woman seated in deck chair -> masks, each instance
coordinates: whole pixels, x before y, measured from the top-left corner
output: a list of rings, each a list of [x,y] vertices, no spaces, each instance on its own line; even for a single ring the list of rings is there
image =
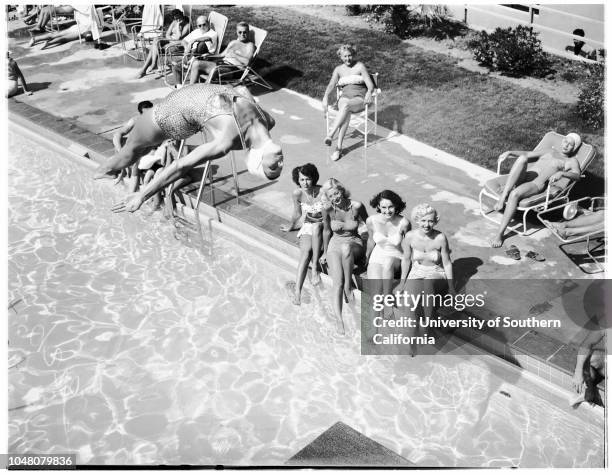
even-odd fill
[[[495,248],[502,245],[504,233],[518,207],[519,202],[523,199],[537,194],[545,190],[548,183],[553,183],[564,177],[574,180],[580,179],[580,167],[575,155],[581,144],[581,137],[575,133],[570,133],[563,138],[560,150],[553,148],[537,151],[508,151],[499,156],[504,159],[510,156],[516,156],[517,158],[512,167],[498,201],[493,208],[497,211],[504,211],[499,228],[491,242],[491,246]],[[534,163],[528,168],[528,164],[530,159],[536,159]]]
[[[158,74],[155,78],[161,78],[163,75],[162,67],[159,63],[160,49],[170,44],[180,45],[183,38],[189,34],[190,26],[189,18],[185,17],[182,11],[178,9],[174,9],[171,13],[173,19],[166,32],[165,37],[155,37],[143,65],[137,74],[137,78],[141,78],[145,76],[149,67],[157,69]]]
[[[339,334],[344,334],[344,324],[342,318],[343,297],[347,303],[352,302],[354,298],[351,285],[354,263],[362,260],[365,255],[364,245],[358,231],[360,224],[365,224],[368,217],[365,207],[361,202],[351,200],[349,191],[336,179],[330,178],[321,187],[330,206],[323,210],[323,245],[324,251],[320,261],[322,265],[329,264],[329,272],[333,282],[332,293],[332,302]]]
[[[363,111],[366,105],[372,101],[372,95],[375,86],[364,64],[354,59],[356,49],[351,45],[345,44],[338,49],[337,53],[343,63],[335,68],[322,100],[323,109],[326,114],[329,103],[329,96],[337,85],[342,90],[342,94],[338,99],[338,113],[332,126],[324,140],[325,145],[331,146],[333,137],[336,131],[338,132],[337,146],[330,158],[335,161],[341,158],[343,140],[350,122],[351,114]]]
[[[138,116],[123,148],[105,164],[101,164],[94,178],[111,178],[123,169],[132,165],[140,158],[167,139],[184,140],[202,131],[209,140],[167,167],[140,191],[128,195],[126,199],[112,206],[114,212],[133,212],[139,209],[146,200],[165,187],[186,175],[196,166],[222,157],[232,150],[248,149],[246,163],[249,173],[267,180],[274,180],[280,176],[283,165],[283,157],[281,147],[273,142],[269,132],[275,124],[273,118],[259,107],[246,88],[232,88],[228,86],[207,84],[197,84],[184,87],[171,93],[164,99]]]

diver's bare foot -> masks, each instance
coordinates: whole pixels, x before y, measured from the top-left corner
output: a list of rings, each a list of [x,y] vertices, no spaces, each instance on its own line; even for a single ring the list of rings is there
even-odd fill
[[[492,248],[500,248],[503,242],[503,236],[501,235],[496,235],[491,241],[490,243]]]
[[[311,277],[311,284],[314,286],[321,284],[321,280],[320,273],[316,271],[313,271]]]

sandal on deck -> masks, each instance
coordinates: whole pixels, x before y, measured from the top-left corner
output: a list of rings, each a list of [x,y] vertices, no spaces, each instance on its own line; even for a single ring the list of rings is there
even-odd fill
[[[520,260],[521,256],[520,251],[515,245],[512,245],[507,248],[506,248],[505,252],[507,256],[515,260]]]
[[[340,159],[342,155],[342,151],[340,149],[336,149],[332,154],[330,158],[331,158],[332,161],[336,161]]]
[[[530,250],[525,254],[527,258],[529,258],[538,262],[542,262],[546,260],[545,258],[538,253],[532,250]]]

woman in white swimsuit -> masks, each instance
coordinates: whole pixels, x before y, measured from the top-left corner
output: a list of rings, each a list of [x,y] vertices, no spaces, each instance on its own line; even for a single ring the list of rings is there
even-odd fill
[[[363,111],[366,104],[371,103],[374,84],[364,64],[353,59],[356,51],[352,45],[345,44],[340,46],[337,53],[343,63],[335,68],[322,100],[323,109],[326,114],[330,95],[337,85],[341,88],[342,94],[338,99],[338,113],[330,131],[328,131],[324,141],[326,145],[331,146],[334,133],[338,131],[337,148],[330,157],[335,161],[341,157],[343,140],[350,121],[351,114]]]
[[[364,224],[368,217],[364,205],[360,202],[351,200],[349,191],[336,179],[331,178],[321,185],[329,205],[323,212],[323,238],[324,252],[320,260],[321,264],[329,263],[329,271],[332,278],[333,308],[336,315],[339,334],[344,334],[344,326],[342,318],[342,307],[343,295],[346,302],[352,302],[353,296],[351,285],[354,263],[359,261],[365,256],[362,238],[359,233],[360,224]]]
[[[414,230],[407,232],[402,244],[403,252],[403,257],[401,265],[401,281],[396,291],[406,292],[413,295],[428,295],[449,293],[454,294],[453,272],[449,244],[445,234],[434,229],[439,220],[437,211],[427,203],[423,203],[414,207],[411,214],[411,219],[415,226]],[[425,317],[433,317],[434,305],[423,305],[423,312]],[[416,334],[419,328],[409,329]]]
[[[372,198],[370,205],[377,210],[377,214],[370,216],[366,222],[368,229],[368,239],[366,255],[368,264],[367,271],[367,277],[381,282],[382,286],[378,285],[373,290],[378,293],[382,292],[386,294],[391,293],[393,280],[400,270],[403,255],[401,245],[404,236],[410,229],[410,221],[401,215],[407,204],[394,192],[390,190],[383,190]]]
[[[301,292],[308,269],[309,262],[312,260],[311,284],[318,285],[321,281],[320,274],[317,267],[322,248],[322,212],[325,205],[322,200],[323,194],[321,186],[317,185],[319,174],[315,165],[309,163],[294,168],[292,174],[293,181],[299,186],[292,194],[293,198],[294,210],[290,225],[281,225],[281,230],[286,233],[295,229],[303,217],[303,223],[297,235],[300,249],[300,258],[297,270],[295,289],[292,298],[292,303],[299,306],[301,302]]]

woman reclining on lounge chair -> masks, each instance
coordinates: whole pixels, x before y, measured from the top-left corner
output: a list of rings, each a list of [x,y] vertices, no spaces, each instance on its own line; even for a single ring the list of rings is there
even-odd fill
[[[497,233],[491,241],[491,246],[495,248],[502,246],[504,233],[518,207],[519,202],[525,198],[536,195],[544,190],[549,182],[554,182],[566,177],[572,180],[578,180],[580,176],[580,166],[575,156],[581,144],[580,136],[575,133],[571,133],[563,138],[560,151],[553,148],[537,151],[508,151],[501,155],[499,159],[513,155],[517,157],[509,173],[506,183],[498,201],[494,207],[497,212],[505,208]],[[529,159],[538,159],[528,168]]]
[[[604,231],[605,227],[605,210],[599,210],[594,212],[578,216],[571,220],[564,222],[549,222],[550,225],[562,239],[566,239],[570,237],[584,235]]]

